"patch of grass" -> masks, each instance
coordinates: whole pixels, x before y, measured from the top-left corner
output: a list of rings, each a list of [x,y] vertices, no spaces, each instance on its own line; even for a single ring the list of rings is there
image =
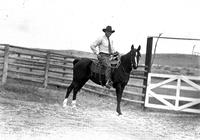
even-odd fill
[[[32,86],[23,84],[24,85],[20,84],[21,85],[17,84],[9,84],[11,83],[7,84],[9,83],[6,84],[3,86],[4,90],[11,92],[16,92],[14,93],[23,94],[21,95],[26,94],[33,94],[37,92],[38,92],[38,88],[36,86]]]
[[[5,94],[1,94],[0,96],[6,98],[18,100],[27,101],[35,101],[40,102],[42,98],[41,95],[37,94],[39,93],[38,88],[39,87],[33,86],[32,86],[24,84],[14,83],[8,83],[1,87],[1,90],[3,90]]]

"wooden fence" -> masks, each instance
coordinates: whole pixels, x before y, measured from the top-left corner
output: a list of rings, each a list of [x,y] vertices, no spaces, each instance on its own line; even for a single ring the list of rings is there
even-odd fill
[[[26,48],[15,46],[4,44],[0,44],[0,74],[2,85],[6,83],[8,79],[15,79],[29,81],[34,82],[46,88],[49,86],[55,86],[68,87],[72,79],[72,63],[75,57],[88,57],[92,59],[97,59],[93,54],[89,53],[78,52],[70,51],[60,52],[62,51],[56,51]],[[137,103],[144,104],[145,91],[146,91],[145,81],[147,81],[147,67],[144,65],[139,65],[138,70],[134,70],[131,74],[131,76],[128,84],[124,91],[123,100],[132,102]],[[98,94],[106,95],[111,97],[115,97],[114,89],[109,90],[101,86],[97,85],[90,81],[89,80],[82,89],[88,92],[92,92]],[[107,92],[108,94],[104,94]]]
[[[145,107],[149,107],[163,109],[179,111],[190,112],[196,113],[200,113],[200,76],[195,76],[197,77],[191,76],[173,75],[161,74],[149,73],[148,79],[148,83],[145,102]]]

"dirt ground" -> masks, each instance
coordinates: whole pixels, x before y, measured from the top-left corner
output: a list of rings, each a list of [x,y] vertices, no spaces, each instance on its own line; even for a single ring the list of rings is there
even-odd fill
[[[43,90],[33,87],[19,88],[8,86],[0,89],[0,136],[1,140],[10,140],[15,139],[19,140],[28,139],[49,139],[47,140],[58,139],[83,140],[119,140],[146,139],[150,140],[169,139],[200,139],[200,115],[198,114],[179,113],[150,110],[142,111],[139,105],[132,104],[124,102],[122,104],[122,109],[123,115],[118,117],[115,111],[116,103],[115,99],[89,94],[82,91],[79,93],[77,102],[78,106],[76,110],[71,108],[70,103],[67,109],[62,108],[62,103],[65,92],[64,90],[59,91],[53,90]]]

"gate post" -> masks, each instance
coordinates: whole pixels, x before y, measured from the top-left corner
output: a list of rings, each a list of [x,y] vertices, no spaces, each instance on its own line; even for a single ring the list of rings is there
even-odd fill
[[[2,85],[4,85],[5,84],[7,80],[8,70],[8,66],[9,52],[9,45],[5,45],[4,50],[4,62],[3,67],[2,80]]]
[[[148,79],[148,75],[151,71],[151,63],[152,55],[152,51],[153,37],[148,37],[147,40],[146,50],[145,63],[145,71],[144,76],[147,78],[143,80],[143,86],[144,84],[145,88],[144,87],[142,93],[144,94],[144,98],[143,96],[142,100],[145,101],[146,94],[147,84]],[[145,107],[143,104],[143,109],[144,111]]]

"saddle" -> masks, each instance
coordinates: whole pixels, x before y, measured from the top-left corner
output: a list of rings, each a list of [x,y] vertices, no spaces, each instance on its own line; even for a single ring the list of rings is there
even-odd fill
[[[112,54],[110,60],[110,64],[111,68],[118,68],[121,62],[120,60],[120,56],[118,52],[116,52]]]

